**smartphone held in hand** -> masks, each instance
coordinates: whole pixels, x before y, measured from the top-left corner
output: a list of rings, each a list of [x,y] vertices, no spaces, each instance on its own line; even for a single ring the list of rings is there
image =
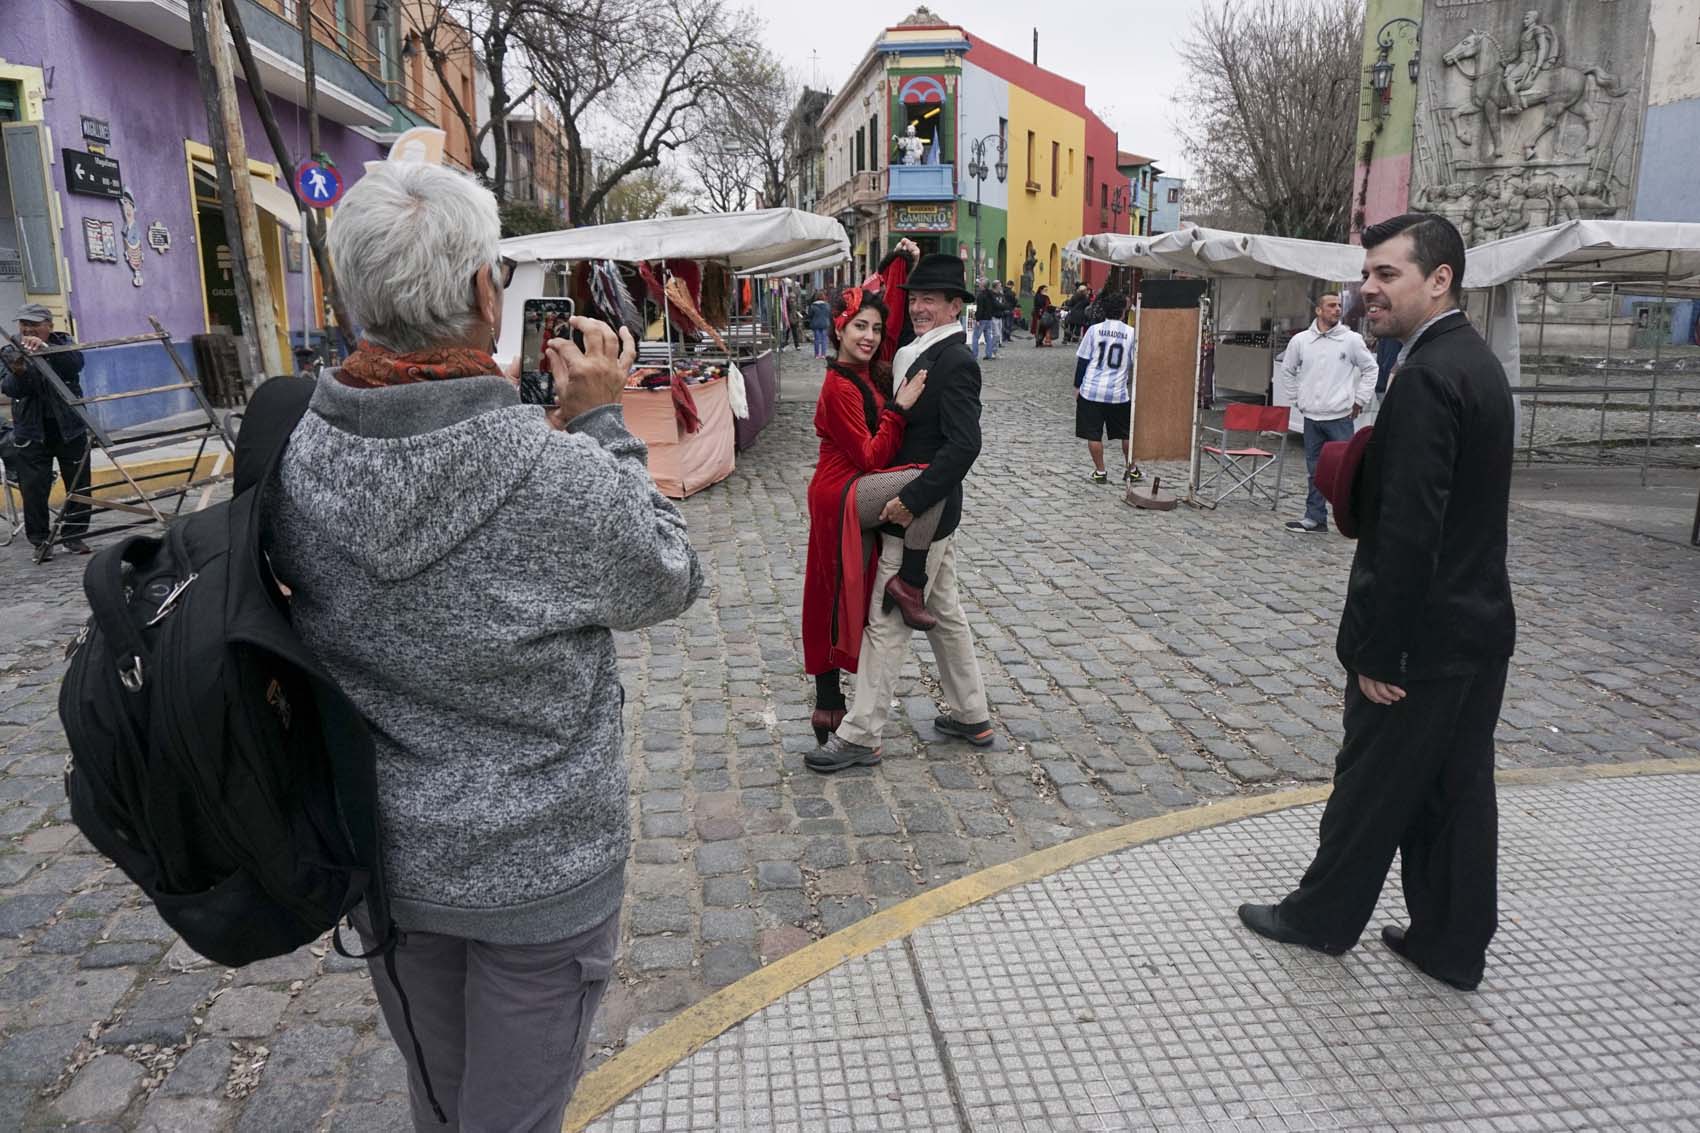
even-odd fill
[[[544,346],[551,338],[565,338],[571,335],[569,323],[575,312],[574,302],[568,298],[534,298],[524,301],[520,375],[521,402],[528,404],[554,405],[557,399],[552,376],[545,365]]]

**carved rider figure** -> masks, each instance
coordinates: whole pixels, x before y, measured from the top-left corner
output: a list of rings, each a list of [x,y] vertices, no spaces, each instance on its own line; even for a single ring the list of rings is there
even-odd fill
[[[902,165],[921,165],[922,155],[926,147],[926,142],[918,136],[915,125],[912,121],[908,126],[904,135],[893,138],[901,155]]]
[[[1561,56],[1558,36],[1551,26],[1540,21],[1540,13],[1534,9],[1525,12],[1518,48],[1518,54],[1505,64],[1504,83],[1512,105],[1506,110],[1520,112],[1527,109],[1526,96],[1539,78],[1540,73],[1557,65]]]

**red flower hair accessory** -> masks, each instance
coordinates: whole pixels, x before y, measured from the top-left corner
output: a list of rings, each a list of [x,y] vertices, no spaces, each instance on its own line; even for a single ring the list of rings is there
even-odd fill
[[[857,286],[850,286],[844,290],[843,295],[845,307],[842,313],[833,318],[834,331],[841,334],[845,325],[859,313],[863,303],[864,289]]]

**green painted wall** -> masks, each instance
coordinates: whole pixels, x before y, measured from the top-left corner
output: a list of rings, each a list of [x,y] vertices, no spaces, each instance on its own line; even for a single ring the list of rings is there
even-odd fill
[[[1409,63],[1418,51],[1423,0],[1370,0],[1366,3],[1352,217],[1352,230],[1355,235],[1368,219],[1369,224],[1403,210],[1408,196],[1415,121],[1421,84],[1429,82],[1427,72],[1442,65],[1439,59],[1425,60],[1417,84],[1409,78]],[[1386,60],[1393,68],[1386,101],[1372,86],[1373,67],[1381,57],[1383,41],[1390,44]]]

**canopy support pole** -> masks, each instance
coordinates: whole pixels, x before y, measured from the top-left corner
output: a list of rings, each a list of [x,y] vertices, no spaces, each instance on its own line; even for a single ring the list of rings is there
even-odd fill
[[[1526,466],[1532,465],[1539,405],[1540,404],[1542,371],[1545,363],[1544,346],[1548,297],[1546,276],[1542,276],[1538,280],[1540,298],[1539,303],[1539,314],[1535,377],[1534,385],[1535,393],[1531,402],[1530,423],[1525,460]]]
[[[1607,336],[1605,350],[1605,365],[1602,374],[1602,383],[1606,390],[1602,395],[1602,400],[1598,438],[1597,459],[1603,462],[1605,457],[1606,427],[1609,404],[1612,369],[1612,357],[1615,314],[1618,308],[1617,284],[1615,280],[1611,283],[1608,293],[1608,311]]]
[[[1199,297],[1197,332],[1194,351],[1195,369],[1192,401],[1193,405],[1188,488],[1186,501],[1190,506],[1215,508],[1215,502],[1205,502],[1197,496],[1201,472],[1202,365],[1202,348],[1211,306],[1207,293]]]
[[[1663,336],[1656,334],[1654,340],[1654,353],[1651,376],[1646,434],[1641,470],[1641,485],[1644,489],[1648,483],[1648,471],[1652,452],[1660,367],[1662,356]],[[1667,249],[1665,253],[1665,267],[1660,296],[1660,318],[1653,320],[1655,330],[1662,325],[1662,316],[1669,306],[1669,294],[1672,266],[1672,251]]]

